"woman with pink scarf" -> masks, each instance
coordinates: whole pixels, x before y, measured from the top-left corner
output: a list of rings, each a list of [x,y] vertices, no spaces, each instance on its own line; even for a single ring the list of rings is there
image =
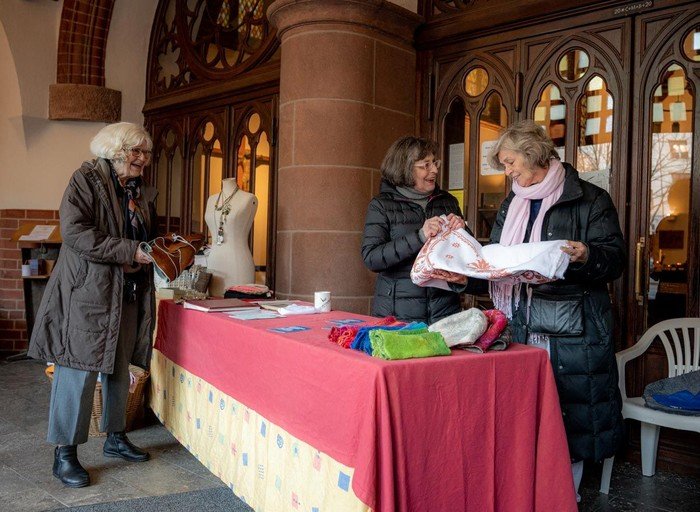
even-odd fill
[[[542,128],[531,121],[522,121],[512,125],[502,133],[490,155],[492,166],[503,170],[512,181],[512,191],[501,205],[491,235],[491,242],[506,245],[551,240],[568,240],[561,250],[570,255],[570,263],[564,279],[546,284],[516,286],[491,284],[491,292],[498,302],[507,304],[505,313],[510,317],[513,340],[548,350],[556,379],[569,447],[576,489],[580,483],[584,460],[601,461],[614,455],[623,440],[623,427],[614,342],[612,338],[612,313],[607,284],[621,276],[626,260],[624,243],[615,206],[606,191],[581,179],[576,169],[560,160],[553,143]]]

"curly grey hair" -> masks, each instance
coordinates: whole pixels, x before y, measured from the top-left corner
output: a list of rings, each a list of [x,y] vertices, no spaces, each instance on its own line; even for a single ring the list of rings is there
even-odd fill
[[[415,163],[431,155],[438,158],[438,147],[436,142],[428,139],[411,136],[404,136],[395,141],[388,150],[381,164],[381,177],[393,185],[398,186],[411,187],[415,185],[413,170]]]
[[[496,143],[489,153],[488,160],[493,169],[505,170],[498,157],[499,152],[504,149],[518,152],[523,155],[530,168],[548,168],[550,159],[559,157],[553,142],[542,127],[530,120],[522,120],[511,125],[503,131]]]
[[[125,161],[127,149],[128,150],[146,141],[148,151],[152,149],[153,143],[149,134],[142,126],[128,122],[121,122],[108,125],[101,129],[92,139],[90,145],[90,149],[94,156],[114,161]]]

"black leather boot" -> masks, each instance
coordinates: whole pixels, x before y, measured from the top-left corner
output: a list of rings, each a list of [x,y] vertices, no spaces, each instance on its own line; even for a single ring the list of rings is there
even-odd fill
[[[84,487],[90,485],[89,473],[84,469],[78,460],[77,455],[77,445],[66,445],[55,447],[55,456],[53,468],[53,475],[61,480],[66,486],[76,488]]]
[[[104,444],[103,451],[104,455],[108,457],[118,457],[131,462],[140,462],[149,460],[149,454],[131,443],[126,436],[124,432],[115,432],[113,433],[108,433],[107,438]]]

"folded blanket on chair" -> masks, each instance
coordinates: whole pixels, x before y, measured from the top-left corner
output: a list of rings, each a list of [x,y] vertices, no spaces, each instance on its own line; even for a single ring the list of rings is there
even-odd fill
[[[696,370],[691,372],[653,382],[647,385],[644,390],[643,395],[646,406],[655,409],[669,413],[692,416],[700,416],[700,371]]]
[[[372,345],[372,355],[383,359],[392,360],[438,356],[452,354],[441,334],[430,332],[425,328],[407,330],[391,331],[379,329],[371,331],[369,335]]]

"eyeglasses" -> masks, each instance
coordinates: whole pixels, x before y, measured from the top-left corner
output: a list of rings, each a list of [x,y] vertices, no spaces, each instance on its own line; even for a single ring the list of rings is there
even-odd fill
[[[428,161],[421,164],[414,164],[414,168],[415,167],[424,171],[426,171],[433,167],[438,171],[441,167],[441,160],[436,160],[432,161]]]
[[[137,158],[138,158],[142,156],[147,160],[151,160],[150,159],[152,155],[152,151],[150,150],[145,150],[138,147],[132,147],[127,150],[132,157]]]

